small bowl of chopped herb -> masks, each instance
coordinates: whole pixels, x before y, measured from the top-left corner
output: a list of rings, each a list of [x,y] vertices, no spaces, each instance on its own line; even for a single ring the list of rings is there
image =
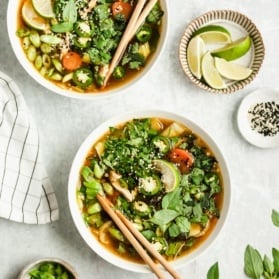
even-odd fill
[[[43,258],[31,263],[24,267],[24,268],[20,273],[17,278],[18,279],[34,279],[42,278],[65,279],[78,279],[79,277],[73,267],[63,260],[56,258]]]
[[[256,146],[263,148],[273,148],[279,146],[279,92],[269,88],[265,88],[254,91],[245,97],[242,101],[239,107],[237,117],[238,126],[241,134],[248,142]]]
[[[252,21],[243,14],[236,11],[226,10],[214,10],[206,13],[193,20],[186,28],[180,42],[179,49],[179,57],[182,68],[186,76],[197,86],[207,91],[215,93],[231,93],[242,89],[252,81],[259,71],[263,61],[265,52],[263,41],[260,32]]]

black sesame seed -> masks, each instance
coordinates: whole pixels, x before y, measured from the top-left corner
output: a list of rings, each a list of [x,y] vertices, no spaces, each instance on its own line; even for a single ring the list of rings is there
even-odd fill
[[[266,102],[258,103],[249,109],[248,114],[249,119],[252,130],[254,130],[259,133],[265,136],[275,136],[279,131],[279,104],[277,104],[273,101],[269,102]]]

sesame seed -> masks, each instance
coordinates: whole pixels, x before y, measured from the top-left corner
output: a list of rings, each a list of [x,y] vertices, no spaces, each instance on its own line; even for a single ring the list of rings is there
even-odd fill
[[[248,120],[249,118],[251,128],[257,132],[265,136],[275,136],[279,131],[279,104],[278,104],[273,101],[269,102],[264,102],[258,103],[249,109],[248,114]]]

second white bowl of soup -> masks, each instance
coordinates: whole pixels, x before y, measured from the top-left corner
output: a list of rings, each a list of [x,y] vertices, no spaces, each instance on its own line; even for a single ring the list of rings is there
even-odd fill
[[[69,177],[68,188],[68,199],[73,220],[80,234],[92,250],[109,262],[121,268],[136,272],[150,272],[149,268],[143,262],[118,228],[109,218],[96,199],[96,194],[101,188],[105,195],[136,227],[169,262],[177,269],[195,259],[209,247],[221,232],[229,211],[231,196],[230,176],[226,162],[219,147],[208,134],[192,121],[182,116],[169,112],[154,110],[132,112],[121,115],[107,121],[94,130],[81,145],[74,159]]]
[[[167,5],[166,0],[161,0],[152,5],[139,6],[140,14],[134,21],[134,11],[138,10],[137,1],[106,1],[79,1],[75,0],[65,1],[57,0],[53,1],[47,0],[16,0],[9,1],[7,13],[7,23],[9,38],[16,57],[28,74],[44,87],[53,92],[69,97],[85,99],[94,99],[114,95],[134,84],[147,74],[159,57],[163,49],[167,34]],[[136,23],[132,25],[130,34],[124,34],[131,20]],[[116,53],[121,54],[116,58]],[[123,37],[127,38],[122,42]]]

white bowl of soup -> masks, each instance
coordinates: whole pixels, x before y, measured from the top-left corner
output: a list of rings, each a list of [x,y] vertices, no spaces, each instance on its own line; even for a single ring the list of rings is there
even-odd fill
[[[164,47],[167,35],[167,0],[161,0],[150,6],[139,7],[140,15],[135,17],[136,1],[116,1],[104,4],[94,0],[77,1],[73,0],[68,1],[54,0],[16,0],[9,1],[7,13],[7,22],[9,38],[16,57],[26,72],[40,84],[49,90],[64,96],[83,99],[94,99],[114,95],[133,85],[146,75],[158,59]],[[127,27],[130,22],[132,27],[130,32],[124,36]],[[126,38],[122,44],[121,41],[124,37]]]
[[[70,209],[74,223],[81,236],[91,249],[107,261],[121,268],[136,272],[150,272],[149,268],[141,259],[103,209],[96,198],[97,193],[101,190],[108,200],[129,219],[142,234],[175,268],[179,268],[195,259],[205,251],[214,241],[220,233],[228,216],[231,200],[231,188],[229,171],[223,155],[217,144],[202,128],[186,117],[169,112],[157,110],[130,112],[117,116],[105,122],[92,131],[82,144],[76,154],[70,172],[68,184],[68,196]]]

